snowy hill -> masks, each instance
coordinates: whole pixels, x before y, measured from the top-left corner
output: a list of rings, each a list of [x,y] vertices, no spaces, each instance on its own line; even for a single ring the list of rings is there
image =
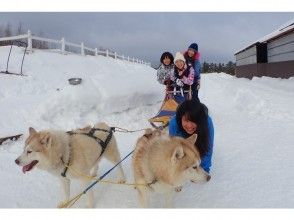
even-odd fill
[[[34,53],[25,57],[23,72],[27,77],[14,76],[1,74],[0,85],[0,93],[1,105],[6,106],[1,111],[1,115],[5,115],[0,121],[0,131],[1,135],[17,133],[22,131],[27,128],[29,124],[36,125],[35,122],[40,126],[44,128],[53,126],[65,129],[69,127],[75,127],[82,126],[86,123],[93,123],[100,119],[100,114],[108,114],[125,110],[143,105],[153,104],[161,100],[162,92],[162,88],[158,87],[154,73],[154,69],[144,65],[131,63],[101,56],[96,57],[90,56],[82,57],[84,56],[73,54],[63,55],[55,52],[36,50]],[[9,71],[18,73],[20,69],[21,60],[23,52],[22,48],[14,47],[12,51],[9,67]],[[0,47],[0,65],[1,71],[5,70],[7,57],[10,47]],[[69,85],[68,79],[74,77],[81,77],[83,80],[81,85],[75,86]]]
[[[147,119],[156,114],[161,104],[164,88],[157,83],[155,70],[149,67],[127,63],[103,57],[84,57],[77,55],[63,55],[47,51],[37,51],[26,58],[24,68],[25,77],[0,75],[0,136],[24,132],[25,136],[16,142],[8,142],[0,147],[0,207],[22,207],[26,208],[55,207],[59,199],[59,183],[56,178],[37,169],[24,175],[14,161],[22,150],[28,127],[33,126],[38,129],[49,128],[71,129],[102,120],[112,125],[133,129],[149,127]],[[293,149],[294,113],[294,78],[287,79],[253,78],[253,80],[240,79],[223,74],[202,75],[200,98],[208,107],[215,126],[215,140],[211,181],[205,184],[197,185],[190,183],[184,186],[183,191],[175,195],[175,207],[203,208],[220,207],[232,208],[281,207],[294,207],[294,174]],[[100,184],[95,187],[96,208],[104,208],[137,207],[137,193],[132,187]],[[121,154],[125,155],[133,149],[136,140],[141,133],[124,134],[116,133]],[[17,49],[10,69],[18,71],[22,50]],[[133,182],[130,166],[131,159],[129,159],[122,164],[128,181]],[[8,48],[0,48],[0,68],[4,70]],[[80,86],[69,86],[67,79],[75,76],[84,78]],[[101,174],[110,168],[111,164],[102,159],[99,173]],[[162,207],[161,201],[154,195],[152,202],[152,207]],[[79,185],[74,182],[73,195],[81,191]],[[85,201],[83,197],[74,207],[85,207]],[[115,178],[115,174],[111,174],[107,179]]]

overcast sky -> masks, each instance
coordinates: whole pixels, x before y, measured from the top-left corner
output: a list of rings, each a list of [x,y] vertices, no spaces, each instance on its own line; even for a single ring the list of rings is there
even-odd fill
[[[198,43],[201,56],[201,61],[214,62],[227,62],[230,60],[234,61],[234,53],[241,48],[276,29],[284,23],[294,18],[294,13],[268,13],[264,12],[258,13],[239,13],[235,12],[219,13],[194,12],[190,13],[126,13],[84,12],[76,13],[72,12],[56,13],[36,13],[28,12],[24,13],[0,12],[0,25],[4,25],[9,22],[15,29],[20,21],[21,21],[25,29],[29,29],[36,34],[43,32],[45,37],[60,39],[63,37],[70,42],[77,43],[84,42],[86,46],[93,47],[106,47],[118,52],[118,53],[133,56],[157,64],[161,54],[164,50],[173,52],[185,50],[190,44],[194,42]]]

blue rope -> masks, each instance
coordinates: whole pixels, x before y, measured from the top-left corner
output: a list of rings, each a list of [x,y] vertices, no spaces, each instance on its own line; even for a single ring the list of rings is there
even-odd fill
[[[106,176],[115,168],[128,157],[135,151],[133,150],[114,166],[106,172],[95,181],[82,192],[85,194],[86,194],[88,190],[89,190],[95,185],[99,182]]]

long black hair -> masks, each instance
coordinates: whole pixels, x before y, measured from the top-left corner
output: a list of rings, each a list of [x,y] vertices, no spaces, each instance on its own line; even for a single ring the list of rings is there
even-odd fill
[[[188,66],[192,66],[194,69],[195,63],[195,61],[194,57],[189,57],[188,52],[185,52],[184,55],[184,57]]]
[[[182,126],[182,117],[185,116],[188,120],[197,124],[196,132],[194,133],[197,133],[197,140],[195,144],[195,146],[199,152],[201,157],[201,158],[208,152],[209,142],[208,118],[208,109],[204,104],[199,101],[191,100],[187,100],[178,106],[176,113],[176,120],[178,125],[180,129],[184,135],[184,138],[189,138],[187,137],[192,136],[186,132]]]
[[[171,65],[174,61],[174,58],[172,54],[169,52],[164,52],[161,56],[160,61],[163,65],[163,61],[167,56],[171,61]]]

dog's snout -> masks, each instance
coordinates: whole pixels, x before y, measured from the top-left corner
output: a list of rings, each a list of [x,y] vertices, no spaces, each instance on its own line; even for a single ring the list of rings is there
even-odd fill
[[[20,162],[18,159],[17,160],[16,158],[15,162],[18,166]]]
[[[206,179],[208,183],[209,180],[210,182],[211,177],[209,174]]]

